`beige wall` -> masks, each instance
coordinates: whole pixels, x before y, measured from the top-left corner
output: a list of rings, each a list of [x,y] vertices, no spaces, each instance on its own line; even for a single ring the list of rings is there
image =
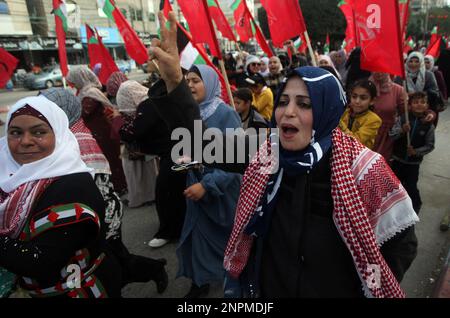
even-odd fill
[[[31,27],[30,23],[27,9],[25,1],[16,1],[6,1],[8,5],[10,13],[9,15],[4,14],[0,14],[0,35],[31,35],[32,33]]]

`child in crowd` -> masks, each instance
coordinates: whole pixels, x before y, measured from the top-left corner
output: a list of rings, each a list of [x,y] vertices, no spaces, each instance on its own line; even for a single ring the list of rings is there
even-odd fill
[[[395,141],[394,145],[392,169],[404,186],[408,193],[413,203],[414,210],[419,213],[422,203],[417,185],[418,181],[420,164],[426,154],[430,153],[434,148],[435,136],[434,132],[435,128],[433,124],[424,120],[427,111],[429,108],[426,92],[416,92],[410,95],[409,100],[410,113],[408,114],[409,122],[406,122],[406,116],[402,115],[392,129],[390,135]],[[410,137],[409,145],[407,139],[407,133]]]
[[[242,127],[245,131],[249,128],[253,128],[257,130],[260,128],[267,128],[268,124],[266,120],[256,111],[252,104],[253,98],[252,91],[247,88],[241,88],[234,92],[233,93],[233,98],[236,109],[241,118],[242,123]]]
[[[367,147],[372,149],[374,145],[378,130],[382,123],[382,119],[372,111],[377,93],[376,85],[366,79],[356,81],[352,87],[350,93],[350,103],[341,118],[339,126],[342,131],[354,137]]]

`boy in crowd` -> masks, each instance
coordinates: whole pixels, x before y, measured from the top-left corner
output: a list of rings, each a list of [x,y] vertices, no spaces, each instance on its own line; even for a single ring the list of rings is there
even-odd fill
[[[395,141],[394,145],[392,169],[402,183],[409,195],[412,201],[414,209],[418,215],[422,203],[417,185],[418,181],[420,164],[424,156],[429,153],[434,149],[435,137],[435,128],[433,124],[425,121],[425,114],[429,107],[426,92],[415,92],[409,96],[409,105],[410,109],[409,116],[409,123],[407,123],[405,113],[400,117],[397,122],[391,130],[390,135]],[[410,134],[410,145],[407,144],[407,134]]]

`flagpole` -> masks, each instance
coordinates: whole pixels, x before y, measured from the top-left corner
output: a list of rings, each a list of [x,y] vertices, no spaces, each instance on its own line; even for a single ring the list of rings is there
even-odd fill
[[[403,78],[403,86],[405,94],[404,106],[405,116],[405,123],[409,125],[410,125],[409,119],[408,100],[408,93],[406,81],[406,77],[404,80]],[[411,144],[410,136],[410,132],[408,132],[406,136],[407,138],[407,146],[409,147]]]
[[[208,20],[210,29],[212,33],[213,39],[217,48],[218,52],[218,57],[219,63],[223,77],[224,77],[225,84],[228,96],[229,96],[230,103],[233,107],[236,110],[229,82],[224,63],[222,54],[221,54],[215,30],[210,16],[209,9],[207,4],[207,0],[202,0],[204,7]]]
[[[315,57],[310,41],[309,36],[307,31],[305,31],[304,34],[306,42],[307,42],[308,50],[310,54],[313,66],[317,67],[317,62],[315,58]]]

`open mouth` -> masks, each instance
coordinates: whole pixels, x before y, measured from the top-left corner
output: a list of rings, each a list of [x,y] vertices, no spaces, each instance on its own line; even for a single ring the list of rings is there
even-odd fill
[[[282,132],[284,136],[291,136],[296,134],[297,132],[298,134],[299,129],[293,125],[289,124],[282,124],[281,127]]]

